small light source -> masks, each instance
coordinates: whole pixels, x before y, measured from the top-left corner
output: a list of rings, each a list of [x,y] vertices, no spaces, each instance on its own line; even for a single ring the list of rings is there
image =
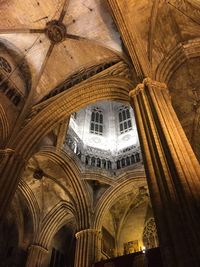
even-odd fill
[[[146,251],[146,247],[144,246],[142,246],[142,252],[145,253]]]

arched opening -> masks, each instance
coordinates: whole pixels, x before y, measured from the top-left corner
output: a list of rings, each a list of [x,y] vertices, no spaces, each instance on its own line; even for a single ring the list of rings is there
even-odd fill
[[[49,248],[49,267],[69,267],[73,266],[74,262],[75,248],[75,234],[76,228],[72,225],[64,225],[56,232],[52,239],[51,244]]]
[[[131,107],[123,105],[119,102],[111,101],[97,101],[97,102],[82,109],[76,112],[76,118],[72,115],[68,124],[66,124],[66,136],[63,143],[62,149],[68,153],[74,152],[79,159],[80,164],[88,168],[96,168],[100,173],[102,169],[118,175],[122,172],[122,169],[140,168],[142,164],[142,160],[136,125],[133,111]],[[123,130],[120,130],[122,126]]]
[[[149,203],[149,199],[148,195],[147,186],[140,186],[136,184],[134,186],[137,192],[132,191],[128,190],[122,193],[115,200],[114,197],[111,205],[110,203],[110,208],[106,211],[102,219],[102,240],[101,255],[101,259],[111,258],[115,257],[139,252],[158,246],[158,243],[153,245],[152,243],[147,246],[146,239],[144,239],[144,231],[146,234],[146,222],[151,214],[152,217],[152,209]],[[155,232],[156,234],[156,228],[154,228]],[[132,186],[130,184],[129,188]]]

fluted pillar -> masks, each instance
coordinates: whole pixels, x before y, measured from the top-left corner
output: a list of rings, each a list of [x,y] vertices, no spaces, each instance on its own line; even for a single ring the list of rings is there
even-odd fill
[[[24,158],[14,150],[12,149],[7,148],[3,150],[0,150],[0,190],[1,194],[0,195],[0,223],[5,214],[5,212],[8,208],[17,188],[19,181],[20,175],[26,162]]]
[[[39,245],[31,245],[29,248],[27,261],[26,263],[26,267],[41,267],[45,266],[43,264],[47,256],[48,252],[48,250]]]
[[[76,243],[75,262],[74,267],[92,267],[92,264],[98,260],[99,258],[100,245],[100,241],[101,235],[99,231],[95,229],[84,229],[86,230],[82,230],[77,233],[76,234]]]
[[[135,89],[130,92],[131,101],[133,105],[143,156],[151,199],[158,231],[159,239],[165,266],[170,267],[186,267],[191,266],[195,267],[199,266],[200,258],[200,194],[200,171],[199,164],[187,139],[173,108],[171,102],[168,90],[165,84],[157,82],[147,78],[143,83],[138,85]]]

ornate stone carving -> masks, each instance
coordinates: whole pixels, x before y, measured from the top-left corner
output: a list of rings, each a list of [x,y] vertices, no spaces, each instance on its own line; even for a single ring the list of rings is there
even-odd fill
[[[15,151],[13,149],[7,148],[5,149],[0,149],[0,159],[5,157],[6,156],[13,154]]]
[[[131,75],[129,66],[124,61],[120,61],[120,62],[114,65],[113,68],[110,69],[109,74],[109,75],[123,77],[129,79],[131,79]]]
[[[64,24],[63,23],[56,20],[52,20],[46,24],[46,34],[53,44],[54,43],[58,43],[64,40],[64,39],[66,35],[66,28]]]
[[[142,163],[141,151],[138,143],[134,145],[130,145],[113,153],[112,151],[100,148],[99,148],[84,144],[72,127],[69,128],[67,135],[63,145],[63,149],[67,151],[69,147],[78,157],[84,166],[91,167],[98,167],[102,169],[106,169],[111,171],[119,169],[133,165],[138,163]]]
[[[86,234],[91,234],[100,235],[101,232],[99,230],[95,229],[92,229],[88,228],[90,229],[85,229],[80,231],[75,234],[76,238],[80,238],[82,234],[83,235],[85,234],[88,235]]]
[[[145,227],[143,233],[143,241],[146,248],[147,249],[149,249],[157,246],[158,245],[158,241],[157,232],[156,226],[154,218],[151,218],[146,222]]]
[[[144,91],[144,84],[138,84],[136,88],[130,91],[129,94],[130,97],[134,97],[139,94],[143,89]]]
[[[44,173],[42,169],[38,168],[34,171],[33,176],[33,178],[37,179],[35,180],[40,180],[44,177]]]
[[[59,85],[43,98],[39,104],[37,106],[33,107],[31,112],[25,121],[25,125],[36,115],[51,102],[43,102],[48,99],[49,99],[54,96],[55,96],[80,83],[90,79],[94,79],[93,76],[95,76],[97,80],[99,78],[105,78],[109,76],[115,76],[123,78],[128,79],[132,76],[131,75],[129,67],[125,62],[121,61],[120,60],[120,63],[118,58],[116,58],[109,62],[108,62],[95,66],[91,66],[90,68],[86,69],[84,68],[75,73],[74,73],[67,78],[63,83]]]
[[[148,77],[149,78],[145,78],[143,81],[144,85],[147,86],[156,88],[160,90],[166,90],[168,93],[168,89],[166,84],[164,83],[158,82],[154,80],[152,80],[152,79]]]
[[[94,66],[90,66],[92,67],[88,68],[89,69],[83,68],[69,76],[61,85],[59,85],[41,100],[43,101],[52,97],[82,82],[103,71],[108,68],[109,68],[115,64],[116,64],[116,60],[113,60],[113,61],[98,65]]]

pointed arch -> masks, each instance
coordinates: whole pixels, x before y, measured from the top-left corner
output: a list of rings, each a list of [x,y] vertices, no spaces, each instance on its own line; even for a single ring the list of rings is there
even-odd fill
[[[40,233],[37,239],[37,243],[44,248],[48,249],[50,243],[53,237],[58,230],[64,225],[72,220],[73,220],[74,216],[73,217],[74,212],[74,208],[71,204],[71,203],[64,201],[60,201],[57,205],[53,207],[50,211],[45,217],[42,222],[42,226],[40,232]]]
[[[15,140],[12,146],[16,147],[16,150],[25,157],[30,156],[31,152],[32,154],[33,147],[36,143],[59,123],[67,117],[72,113],[80,109],[89,104],[94,103],[99,100],[104,100],[108,99],[127,103],[130,100],[128,95],[129,91],[133,86],[132,82],[124,78],[115,77],[111,76],[112,77],[98,79],[87,83],[78,85],[62,93],[57,96],[52,100],[48,102],[44,108],[40,105],[36,106],[35,109],[37,114],[34,117],[23,129]]]
[[[138,187],[134,185],[139,181],[142,182],[142,181],[146,181],[146,177],[144,176],[139,176],[133,177],[135,176],[129,176],[131,177],[126,177],[126,179],[120,179],[119,183],[115,186],[108,189],[102,196],[96,208],[94,218],[94,226],[92,226],[96,229],[101,229],[102,223],[103,218],[107,210],[112,206],[113,202],[117,199],[125,192],[126,192],[128,188],[130,191],[131,185],[134,189],[136,195],[138,190],[137,188]]]
[[[90,224],[90,211],[89,198],[86,192],[85,183],[81,178],[81,174],[79,169],[78,167],[70,157],[68,154],[63,151],[59,150],[59,151],[52,147],[48,148],[46,148],[39,152],[40,156],[44,156],[59,166],[64,172],[69,182],[72,187],[74,194],[73,201],[75,206],[74,207],[74,212],[75,210],[74,216],[76,217],[77,221],[77,228],[78,230],[88,228]]]
[[[35,197],[34,193],[32,191],[25,181],[21,180],[18,187],[18,191],[24,198],[26,202],[28,208],[31,214],[33,221],[33,227],[34,237],[37,232],[39,224],[39,219],[40,209],[36,198]]]
[[[155,76],[155,80],[167,83],[168,84],[170,80],[171,77],[178,68],[189,59],[193,58],[198,57],[200,56],[200,38],[195,38],[197,39],[186,41],[188,42],[180,43],[171,51],[170,52],[158,66],[156,70]]]

